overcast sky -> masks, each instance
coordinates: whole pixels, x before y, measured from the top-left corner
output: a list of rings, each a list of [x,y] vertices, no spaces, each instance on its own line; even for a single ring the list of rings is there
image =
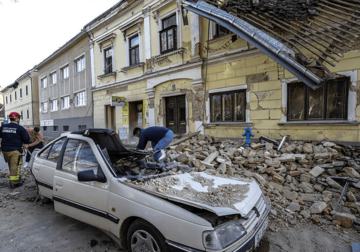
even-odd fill
[[[19,77],[51,54],[77,34],[86,24],[99,15],[116,4],[120,0],[20,0],[16,3],[11,2],[11,0],[0,0],[0,83],[1,89],[12,83]]]

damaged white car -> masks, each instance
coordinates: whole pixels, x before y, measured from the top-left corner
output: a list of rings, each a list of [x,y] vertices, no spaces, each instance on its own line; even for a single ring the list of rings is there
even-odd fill
[[[107,129],[88,129],[64,134],[44,147],[41,151],[34,151],[30,164],[38,187],[39,194],[44,204],[52,198],[56,211],[94,226],[106,232],[126,251],[162,251],[244,251],[258,245],[268,225],[268,217],[271,207],[270,200],[263,195],[256,181],[245,179],[229,179],[215,174],[192,172],[190,168],[174,163],[170,163],[164,166],[146,160],[153,153],[146,151],[138,150],[124,146],[115,131]],[[171,171],[176,166],[185,173]]]

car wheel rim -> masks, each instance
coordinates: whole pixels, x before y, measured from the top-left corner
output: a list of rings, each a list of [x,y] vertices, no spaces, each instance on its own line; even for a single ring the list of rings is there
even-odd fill
[[[147,232],[143,230],[137,230],[132,234],[131,239],[131,251],[134,252],[160,252],[160,249],[157,243],[153,237]]]

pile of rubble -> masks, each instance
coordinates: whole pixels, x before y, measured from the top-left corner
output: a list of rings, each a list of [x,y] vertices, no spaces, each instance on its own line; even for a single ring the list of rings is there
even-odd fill
[[[317,224],[333,224],[338,226],[358,228],[357,223],[357,217],[360,217],[360,195],[359,191],[360,165],[356,162],[360,161],[360,148],[342,145],[331,142],[327,139],[317,142],[290,141],[285,139],[280,143],[273,139],[262,137],[265,141],[257,143],[251,143],[250,147],[244,148],[244,142],[227,140],[221,141],[211,136],[194,133],[170,145],[167,150],[167,162],[177,161],[195,168],[195,171],[204,171],[219,174],[225,174],[231,177],[254,177],[260,185],[265,195],[271,199],[273,205],[272,214],[276,220],[285,221],[285,226],[294,225],[299,221],[311,220]]]

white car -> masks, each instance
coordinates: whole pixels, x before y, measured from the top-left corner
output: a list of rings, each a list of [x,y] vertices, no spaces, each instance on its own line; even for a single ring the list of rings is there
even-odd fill
[[[41,149],[33,152],[30,166],[38,187],[39,194],[44,203],[53,200],[55,211],[92,225],[102,230],[110,236],[126,251],[154,251],[158,252],[173,251],[245,251],[254,246],[258,245],[268,225],[268,217],[271,207],[270,200],[263,195],[257,183],[253,180],[231,179],[210,174],[193,172],[180,174],[169,172],[160,165],[145,161],[150,152],[135,149],[124,146],[114,130],[106,129],[88,129],[64,134]]]

